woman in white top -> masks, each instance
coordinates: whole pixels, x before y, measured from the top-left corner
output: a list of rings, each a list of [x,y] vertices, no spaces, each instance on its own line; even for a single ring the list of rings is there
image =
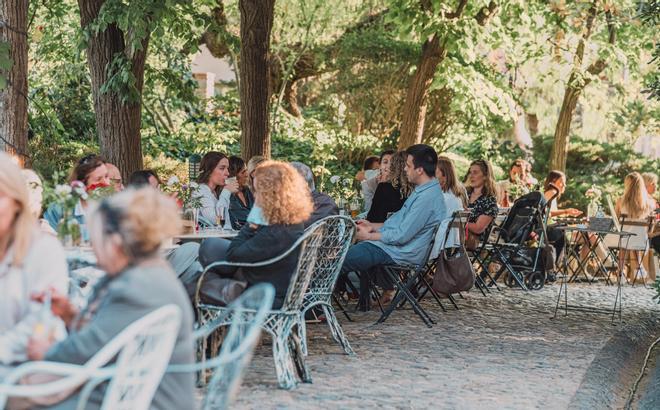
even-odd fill
[[[219,224],[221,219],[227,224],[229,219],[228,215],[229,201],[230,195],[238,190],[238,186],[237,182],[227,183],[227,179],[229,175],[229,160],[227,156],[219,152],[212,151],[204,155],[200,164],[200,173],[198,177],[199,187],[199,194],[201,201],[200,215],[208,224]]]
[[[642,175],[636,171],[627,175],[624,181],[624,193],[622,197],[617,200],[615,207],[616,215],[623,216],[624,220],[632,220],[640,222],[647,222],[648,218],[654,210],[652,199],[649,197]],[[629,281],[634,281],[639,268],[641,280],[646,281],[648,274],[644,268],[639,266],[638,262],[641,258],[638,251],[631,251],[633,257],[631,267],[628,271],[628,277]],[[639,235],[644,235],[648,228],[645,226],[638,226],[630,225],[625,227],[624,231],[631,231]],[[655,280],[655,276],[647,279]],[[624,253],[620,252],[622,258]]]
[[[371,207],[373,198],[378,185],[381,182],[387,182],[389,179],[389,175],[391,159],[395,152],[394,150],[386,150],[381,153],[380,157],[378,174],[374,176],[365,178],[361,183],[362,194],[364,201],[364,209],[367,213]]]
[[[446,213],[447,217],[442,223],[440,228],[437,233],[431,255],[432,259],[437,257],[441,249],[455,247],[460,245],[459,233],[456,228],[449,235],[445,244],[444,240],[454,212],[465,209],[467,202],[467,194],[465,188],[459,183],[454,165],[450,158],[443,156],[439,156],[437,165],[436,174],[443,192],[444,200],[447,211]]]
[[[68,270],[65,255],[61,245],[55,237],[41,233],[30,209],[29,196],[26,183],[17,165],[5,154],[0,151],[0,374],[3,366],[26,360],[26,348],[29,337],[34,331],[35,326],[41,318],[41,312],[39,304],[32,302],[30,296],[36,292],[43,292],[52,288],[63,294],[67,292],[68,278]]]

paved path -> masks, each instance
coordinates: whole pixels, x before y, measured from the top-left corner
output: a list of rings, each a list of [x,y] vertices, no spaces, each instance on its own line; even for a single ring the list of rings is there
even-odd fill
[[[277,389],[268,336],[258,348],[236,403],[236,408],[395,408],[408,409],[439,408],[460,409],[543,408],[558,409],[587,406],[575,401],[576,393],[604,347],[615,335],[627,332],[642,323],[650,323],[656,338],[660,329],[660,309],[652,298],[653,290],[625,287],[623,324],[611,325],[611,316],[569,312],[568,316],[551,319],[559,286],[554,285],[535,292],[506,289],[485,298],[474,290],[459,302],[460,310],[443,313],[430,300],[425,303],[438,322],[432,329],[425,328],[411,310],[396,311],[385,324],[373,325],[378,316],[375,312],[353,313],[355,322],[347,322],[343,316],[339,318],[358,356],[353,358],[344,355],[330,337],[325,324],[309,326],[310,352],[308,360],[315,383],[301,385],[291,392]],[[613,304],[615,288],[600,284],[588,285],[569,285],[571,301],[609,307]]]

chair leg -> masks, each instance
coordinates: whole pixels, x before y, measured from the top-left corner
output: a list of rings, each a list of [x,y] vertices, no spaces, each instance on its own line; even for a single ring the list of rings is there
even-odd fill
[[[339,299],[336,294],[333,293],[332,297],[333,301],[337,304],[338,307],[344,315],[348,321],[353,322],[353,320],[349,315],[345,307],[344,307]]]
[[[334,310],[332,308],[322,304],[322,307],[326,316],[327,323],[330,328],[333,337],[337,343],[339,343],[342,348],[347,355],[353,356],[356,354],[351,347],[348,340],[345,335],[342,328],[337,320]]]
[[[282,389],[290,390],[296,386],[297,382],[294,370],[293,360],[290,348],[289,339],[290,330],[287,334],[282,334],[285,332],[276,332],[273,337],[272,345],[273,351],[273,355],[279,387]]]
[[[301,342],[301,346],[303,355],[306,356],[308,355],[307,336],[306,326],[306,322],[305,318],[306,310],[303,310],[300,315],[300,323],[297,327],[296,331],[298,332],[298,336]]]
[[[299,377],[305,383],[312,383],[312,378],[305,360],[305,355],[302,350],[302,343],[298,331],[294,332],[291,332],[288,339],[291,353],[294,364]],[[301,325],[299,322],[296,326],[300,327]]]

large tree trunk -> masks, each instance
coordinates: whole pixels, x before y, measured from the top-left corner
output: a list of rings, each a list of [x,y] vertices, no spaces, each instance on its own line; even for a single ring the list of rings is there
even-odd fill
[[[132,72],[136,80],[135,86],[141,96],[143,86],[145,62],[149,38],[147,34],[144,40],[142,49],[132,54],[129,58],[125,43],[124,34],[116,25],[110,24],[106,30],[89,38],[87,52],[89,66],[90,70],[97,129],[102,156],[109,162],[114,163],[121,171],[125,181],[132,172],[142,169],[143,165],[140,130],[141,122],[141,101],[122,101],[122,96],[113,91],[102,92],[101,88],[108,79],[108,66],[114,60],[116,56],[124,54],[130,60]],[[105,0],[78,0],[81,14],[81,24],[83,29],[96,19]]]
[[[567,158],[569,147],[569,136],[570,128],[573,116],[582,88],[576,88],[569,85],[566,89],[562,105],[556,127],[550,161],[550,169],[564,171],[566,167]],[[574,75],[570,78],[573,79]]]
[[[440,44],[439,38],[435,35],[425,42],[422,49],[422,53],[415,73],[410,81],[403,108],[401,131],[398,145],[399,149],[404,149],[411,145],[421,143],[423,134],[427,108],[429,90],[437,68],[446,55],[446,51]]]
[[[270,156],[271,145],[269,131],[269,102],[270,98],[269,75],[269,58],[268,58],[270,35],[274,17],[274,0],[240,0],[239,5],[241,17],[240,26],[241,47],[240,52],[240,82],[241,126],[241,153],[243,158],[247,160],[256,155]]]
[[[0,28],[0,41],[9,44],[9,57],[12,61],[11,69],[0,72],[5,78],[7,85],[0,93],[0,149],[15,154],[23,161],[27,161],[27,136],[28,130],[27,97],[28,90],[27,77],[27,62],[28,58],[27,35],[27,24],[28,0],[0,0],[0,21],[5,21],[5,27]]]

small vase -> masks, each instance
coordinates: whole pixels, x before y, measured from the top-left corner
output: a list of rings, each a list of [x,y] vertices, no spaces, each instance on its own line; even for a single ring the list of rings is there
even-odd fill
[[[187,209],[183,211],[182,217],[184,230],[185,233],[195,233],[197,229],[198,223],[198,209]]]

